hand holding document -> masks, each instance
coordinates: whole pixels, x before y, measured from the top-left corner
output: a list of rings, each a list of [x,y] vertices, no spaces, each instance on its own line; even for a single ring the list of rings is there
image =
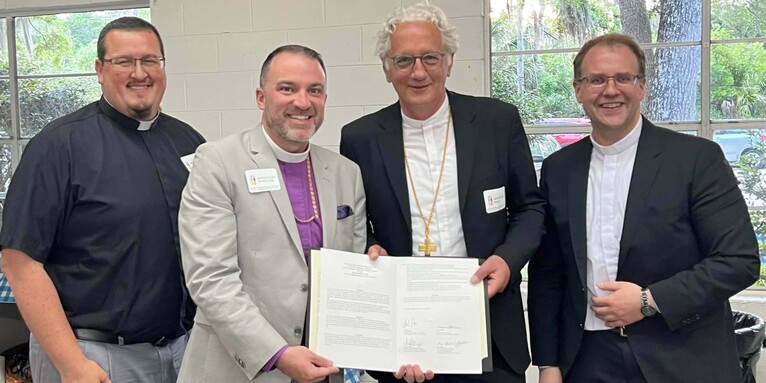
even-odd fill
[[[479,266],[477,258],[459,258],[381,257],[373,262],[365,255],[325,249],[311,253],[311,292],[309,314],[309,348],[341,367],[394,372],[403,364],[419,364],[424,371],[429,369],[437,374],[462,373],[482,373],[490,359],[487,334],[487,302],[483,284],[471,284],[470,278]]]

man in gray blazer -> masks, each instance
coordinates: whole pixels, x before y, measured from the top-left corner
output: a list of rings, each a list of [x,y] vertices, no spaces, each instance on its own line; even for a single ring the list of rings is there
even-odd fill
[[[326,98],[326,78],[324,65],[319,53],[303,46],[287,45],[274,50],[264,62],[256,95],[259,108],[263,111],[261,126],[200,147],[196,154],[193,170],[182,196],[179,221],[183,265],[190,294],[199,307],[178,382],[263,382],[318,381],[340,371],[331,362],[302,346],[308,297],[308,257],[310,249],[324,247],[362,253],[365,247],[366,235],[365,197],[359,169],[353,162],[308,142],[322,123]]]

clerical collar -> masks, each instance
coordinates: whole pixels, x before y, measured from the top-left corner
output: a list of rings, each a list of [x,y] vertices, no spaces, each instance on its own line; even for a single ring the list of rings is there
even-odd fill
[[[413,127],[420,128],[424,126],[436,124],[443,124],[447,121],[449,114],[450,109],[449,106],[449,97],[445,96],[441,106],[433,115],[424,120],[419,120],[406,116],[403,111],[401,111],[403,126],[408,128]]]
[[[150,129],[159,116],[159,111],[153,119],[145,121],[133,119],[133,118],[126,116],[119,111],[102,95],[102,97],[99,101],[100,108],[110,117],[123,127],[140,131],[146,131]]]
[[[263,133],[277,160],[288,163],[297,163],[302,162],[306,160],[309,154],[311,144],[310,143],[305,152],[300,153],[294,153],[288,152],[279,147],[271,138],[267,132],[265,127],[261,125],[263,130]]]
[[[592,135],[589,137],[595,150],[604,155],[614,155],[619,154],[638,144],[642,128],[642,116],[640,116],[636,126],[624,137],[614,144],[607,146],[600,145],[594,140]]]

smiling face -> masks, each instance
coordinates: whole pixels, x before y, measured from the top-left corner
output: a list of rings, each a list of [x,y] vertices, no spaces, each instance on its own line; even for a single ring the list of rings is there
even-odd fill
[[[446,53],[441,33],[432,22],[423,21],[421,22],[404,22],[398,25],[390,39],[390,48],[387,54],[387,61],[384,69],[387,81],[392,83],[398,95],[403,112],[409,117],[421,120],[425,120],[437,111],[446,97],[446,80],[450,74],[452,66],[452,56],[445,56],[438,67],[428,70],[418,58],[410,69],[401,70],[396,67],[390,58],[395,56],[404,55],[421,56],[427,53]]]
[[[593,137],[600,145],[611,145],[624,137],[635,127],[639,120],[641,103],[645,93],[645,79],[639,79],[636,83],[620,84],[610,78],[604,86],[599,87],[591,85],[586,82],[574,82],[574,87],[577,100],[581,103],[586,113],[590,117],[593,129]],[[596,75],[614,76],[620,74],[628,74],[635,75],[639,74],[639,67],[638,60],[633,52],[627,46],[620,44],[598,44],[593,47],[585,54],[580,69],[581,77]]]
[[[150,120],[156,116],[166,87],[166,77],[164,68],[160,66],[149,68],[137,63],[132,67],[124,68],[107,61],[103,62],[96,60],[95,67],[104,96],[114,108],[125,115],[138,120]],[[108,32],[104,40],[106,49],[104,59],[112,59],[121,57],[132,58],[161,58],[162,54],[158,37],[151,30],[142,30],[132,31],[116,29]]]
[[[326,76],[319,62],[305,54],[289,52],[282,52],[274,57],[269,67],[262,86],[257,89],[256,96],[258,107],[263,111],[262,118],[262,123],[272,140],[282,149],[294,153],[306,151],[310,139],[320,127],[323,121],[326,98]]]

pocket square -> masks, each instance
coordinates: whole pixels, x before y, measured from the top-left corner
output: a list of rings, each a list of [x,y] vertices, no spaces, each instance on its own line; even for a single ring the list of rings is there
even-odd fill
[[[337,207],[337,219],[340,220],[348,217],[354,214],[353,210],[350,206],[346,205],[342,205]]]

